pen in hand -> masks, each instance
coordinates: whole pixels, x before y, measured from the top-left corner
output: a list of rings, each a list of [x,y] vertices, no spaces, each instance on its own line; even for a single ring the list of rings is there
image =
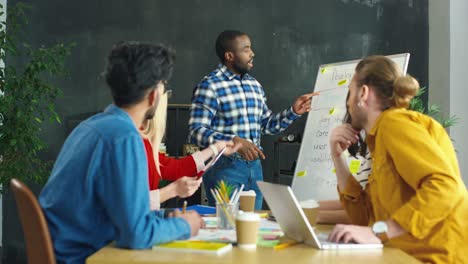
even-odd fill
[[[187,204],[187,200],[184,200],[183,206],[182,209],[182,214],[185,214],[186,212]]]

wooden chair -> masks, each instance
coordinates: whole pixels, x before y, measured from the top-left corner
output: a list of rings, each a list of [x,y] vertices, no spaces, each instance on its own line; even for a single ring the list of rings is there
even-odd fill
[[[26,245],[28,264],[55,264],[56,262],[52,243],[47,223],[41,208],[35,196],[25,184],[15,178],[10,181],[10,187],[13,191],[16,201],[16,203],[22,226]]]

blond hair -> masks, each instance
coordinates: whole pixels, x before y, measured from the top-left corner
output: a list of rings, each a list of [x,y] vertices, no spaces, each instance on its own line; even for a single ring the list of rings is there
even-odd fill
[[[167,93],[163,93],[160,97],[160,99],[153,118],[147,120],[144,128],[141,132],[142,136],[150,141],[154,154],[154,159],[156,166],[156,168],[161,178],[159,158],[159,147],[161,143],[164,136],[166,127],[167,111],[168,97]]]
[[[380,101],[382,108],[381,110],[385,110],[391,107],[402,108],[408,108],[411,100],[417,93],[420,87],[418,81],[409,74],[403,76],[402,73],[397,64],[387,57],[378,55],[374,55],[361,60],[356,67],[355,72],[358,86],[367,85],[373,86]]]

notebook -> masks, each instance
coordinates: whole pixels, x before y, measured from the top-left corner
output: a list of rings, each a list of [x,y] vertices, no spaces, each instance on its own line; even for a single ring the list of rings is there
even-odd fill
[[[258,181],[256,181],[268,205],[275,216],[276,220],[287,237],[288,237],[299,242],[303,242],[318,249],[332,249],[336,250],[341,249],[380,249],[384,246],[381,244],[367,244],[345,243],[333,243],[327,241],[328,235],[327,233],[317,233],[310,224],[292,191],[292,189],[288,186]]]
[[[216,213],[216,207],[209,206],[203,205],[191,205],[186,208],[187,212],[189,210],[193,210],[197,212],[199,214],[203,216],[206,215],[215,215]],[[177,208],[181,211],[182,211],[182,208]]]
[[[182,241],[175,241],[163,244],[153,246],[153,250],[168,251],[181,252],[194,253],[209,254],[220,255],[232,250],[232,244],[228,243],[212,242],[207,241],[187,240]]]

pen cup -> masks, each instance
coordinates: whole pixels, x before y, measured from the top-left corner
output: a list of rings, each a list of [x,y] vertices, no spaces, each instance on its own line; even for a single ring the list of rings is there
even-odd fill
[[[234,204],[226,203],[217,203],[216,206],[217,228],[220,229],[234,229],[235,227],[235,218],[237,214],[238,210],[238,203]]]

